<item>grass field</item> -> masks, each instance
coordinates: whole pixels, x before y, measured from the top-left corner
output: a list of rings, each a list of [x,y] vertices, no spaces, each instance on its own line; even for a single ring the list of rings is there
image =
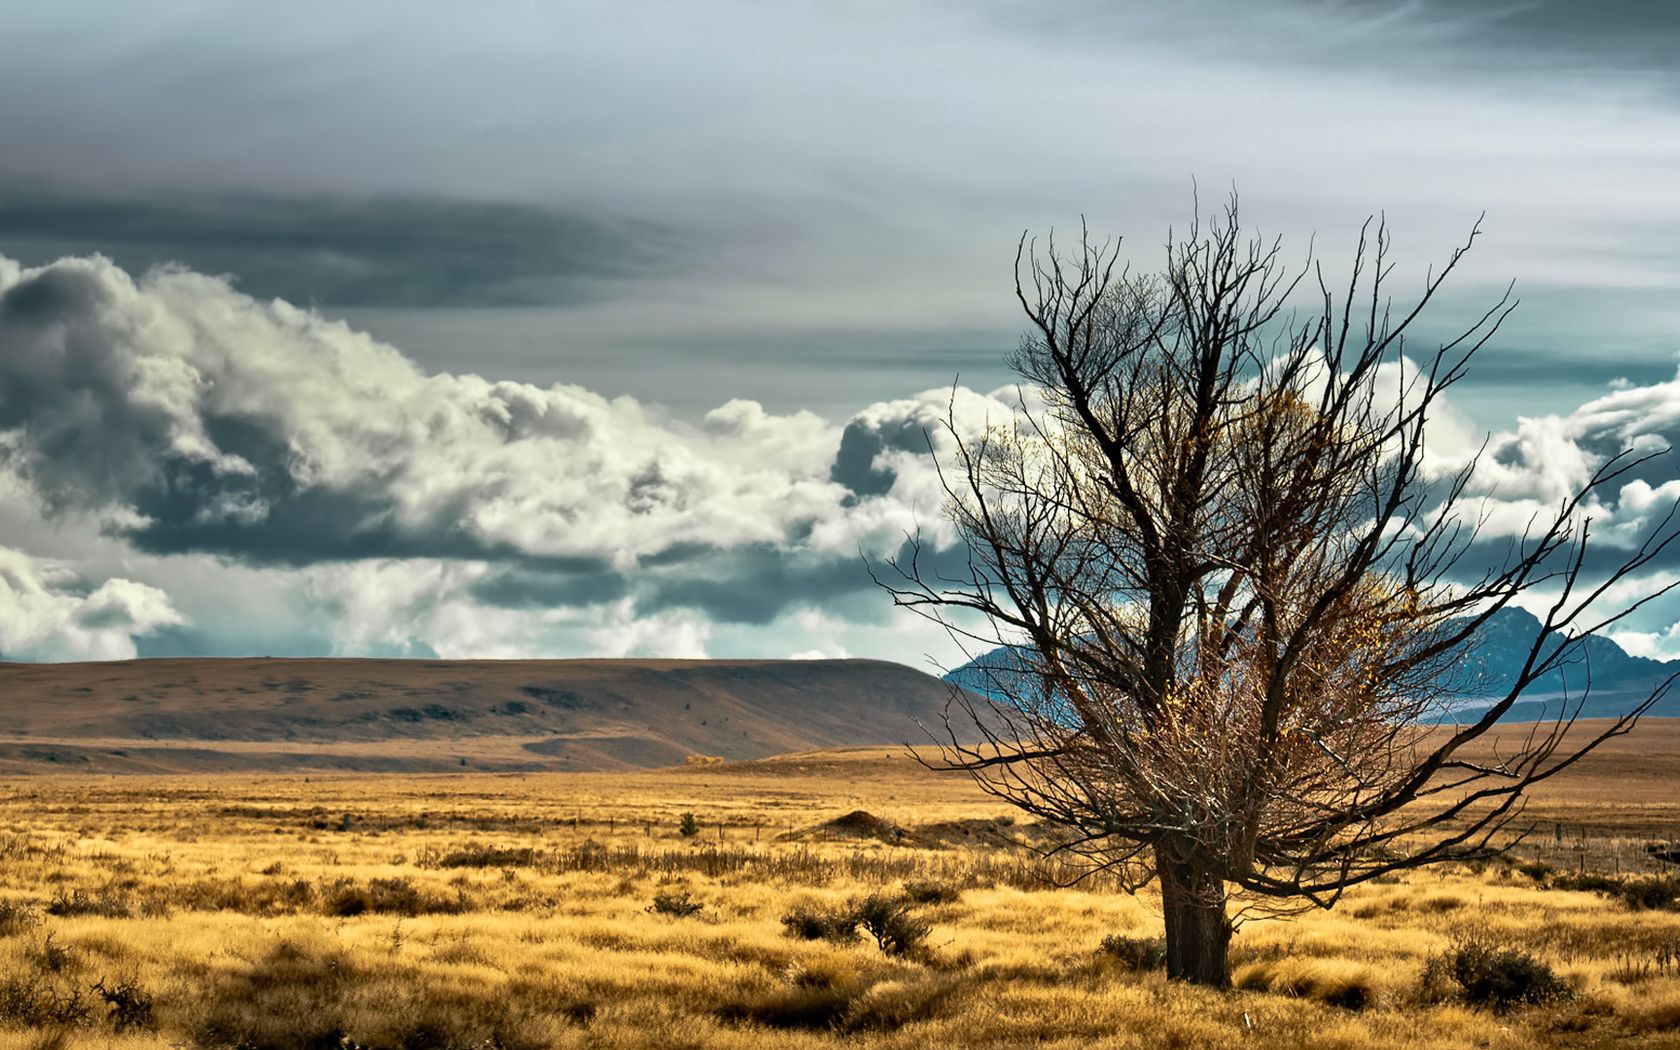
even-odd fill
[[[627,774],[11,779],[0,792],[0,1048],[105,1045],[125,1047],[944,1047],[1381,1047],[1680,1046],[1680,911],[1639,909],[1587,886],[1580,871],[1645,868],[1644,842],[1680,825],[1673,729],[1661,724],[1539,795],[1533,810],[1542,830],[1517,865],[1432,870],[1353,890],[1334,911],[1244,925],[1234,941],[1239,990],[1228,995],[1168,984],[1137,945],[1103,938],[1158,936],[1154,902],[1096,883],[1057,889],[1066,872],[1009,843],[1034,833],[962,780],[930,775],[900,751],[873,749]],[[1464,941],[1527,953],[1557,973],[1563,987],[1538,1005],[1478,1006],[1428,961]],[[803,939],[783,917],[837,915],[874,894],[890,949],[895,921],[927,924],[926,938],[895,955],[863,928],[855,939]],[[683,813],[696,816],[696,834],[679,833]]]

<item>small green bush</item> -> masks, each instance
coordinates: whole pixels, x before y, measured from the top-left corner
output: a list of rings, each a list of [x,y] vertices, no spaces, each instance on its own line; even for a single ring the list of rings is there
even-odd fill
[[[701,830],[693,812],[686,812],[681,815],[678,829],[680,834],[686,838],[691,838],[697,835]]]

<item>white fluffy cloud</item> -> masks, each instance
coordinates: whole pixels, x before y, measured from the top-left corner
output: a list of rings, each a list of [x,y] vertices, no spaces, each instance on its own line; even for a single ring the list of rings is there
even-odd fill
[[[36,270],[0,265],[0,417],[17,461],[50,506],[106,512],[141,548],[160,552],[208,550],[249,560],[294,563],[356,556],[435,555],[599,560],[621,571],[672,549],[788,545],[848,555],[890,539],[938,504],[928,476],[914,472],[920,449],[902,444],[879,450],[880,466],[901,481],[859,500],[833,473],[841,429],[808,411],[774,416],[752,401],[731,401],[689,426],[629,398],[608,399],[576,386],[491,382],[472,375],[425,374],[392,347],[283,302],[258,303],[220,280],[180,270],[154,271],[137,280],[103,259],[67,259]],[[854,425],[918,431],[946,411],[944,392],[870,408]],[[1008,412],[1003,403],[962,389],[956,407],[967,418]]]
[[[323,537],[279,535],[302,503],[351,538],[415,549],[508,549],[537,557],[603,557],[619,567],[677,545],[776,542],[797,525],[828,516],[844,494],[826,475],[836,430],[814,415],[769,416],[749,401],[725,404],[695,429],[672,424],[630,399],[609,400],[577,387],[495,383],[473,376],[425,375],[394,349],[282,302],[258,303],[212,278],[180,271],[157,271],[137,281],[103,259],[67,260],[38,270],[0,269],[0,418],[19,438],[19,452],[46,498],[57,505],[125,505],[138,515],[137,541],[160,549],[208,547],[248,556],[305,557]]]
[[[155,587],[122,578],[107,579],[89,591],[80,591],[81,580],[71,566],[36,559],[16,550],[0,547],[0,656],[14,660],[110,660],[131,658],[136,655],[135,639],[162,627],[184,623],[167,594]]]
[[[179,647],[268,649],[261,638],[287,631],[337,652],[459,656],[612,655],[884,655],[919,664],[924,653],[950,654],[943,639],[909,630],[863,573],[858,556],[889,557],[917,529],[940,551],[954,546],[932,457],[950,451],[947,418],[965,432],[1014,416],[1021,393],[945,389],[867,406],[841,425],[807,412],[775,415],[753,401],[731,401],[689,424],[630,398],[609,399],[574,385],[539,386],[423,371],[393,347],[284,302],[258,302],[211,278],[177,269],[134,277],[96,257],[26,269],[0,258],[0,521],[64,563],[9,556],[0,646],[9,656],[132,656],[138,639],[171,635]],[[1493,535],[1515,535],[1623,446],[1652,451],[1680,439],[1680,380],[1641,387],[1619,385],[1570,414],[1524,419],[1489,443],[1473,486]],[[1594,502],[1597,534],[1625,547],[1680,497],[1676,464],[1662,457],[1632,473]],[[1481,446],[1450,406],[1431,426],[1432,470],[1447,470]],[[74,580],[70,536],[86,536],[88,578],[107,581],[91,589]],[[1628,637],[1664,647],[1668,622],[1627,623]],[[262,593],[261,611],[239,611],[241,596]],[[260,618],[261,633],[228,625]]]
[[[44,521],[90,521],[139,559],[191,561],[197,578],[217,575],[203,560],[296,576],[309,606],[331,611],[335,643],[345,651],[531,656],[563,639],[571,652],[702,655],[714,621],[764,624],[872,589],[858,556],[890,556],[920,526],[941,546],[954,542],[938,514],[942,495],[926,451],[950,445],[939,423],[951,413],[964,428],[1009,417],[1011,401],[958,388],[870,406],[842,427],[809,412],[773,414],[751,401],[730,401],[691,425],[629,398],[608,399],[577,386],[492,382],[473,375],[426,374],[394,348],[286,302],[258,302],[217,279],[173,268],[134,277],[99,257],[27,269],[0,259],[0,444],[10,471],[8,499],[28,497]],[[801,648],[836,649],[828,640],[806,638]]]

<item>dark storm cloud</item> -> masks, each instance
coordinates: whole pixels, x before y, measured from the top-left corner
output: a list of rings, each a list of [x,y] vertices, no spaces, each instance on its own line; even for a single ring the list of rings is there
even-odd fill
[[[882,453],[891,450],[914,453],[927,453],[930,449],[928,434],[919,421],[912,419],[885,423],[872,419],[854,419],[848,423],[842,435],[840,446],[830,472],[831,480],[844,485],[859,497],[878,496],[891,492],[897,474],[889,467],[880,465],[878,461]]]
[[[327,307],[497,307],[581,303],[612,297],[614,281],[668,272],[681,265],[691,246],[673,230],[649,223],[521,203],[384,196],[360,198],[258,196],[249,194],[116,194],[82,193],[33,185],[0,185],[0,253],[35,264],[69,255],[102,253],[133,273],[171,262],[203,273],[228,274],[249,295]]]
[[[504,564],[467,588],[474,598],[485,605],[517,609],[570,607],[629,598],[637,616],[651,616],[674,610],[695,610],[718,623],[766,625],[798,607],[833,608],[859,595],[880,595],[872,575],[893,577],[887,558],[822,551],[811,551],[770,544],[752,544],[733,548],[693,547],[643,560],[633,572],[616,571],[604,564],[536,565],[526,563]],[[920,568],[943,578],[960,578],[967,570],[966,553],[959,547],[921,551]],[[906,564],[914,552],[906,541],[891,556]]]
[[[1672,69],[1673,50],[1680,41],[1680,7],[1667,0],[1595,0],[1589,4],[1574,0],[1527,0],[1518,4],[1503,0],[1432,0],[1419,5],[1413,17],[1442,19],[1460,23],[1490,50],[1527,49],[1555,54],[1570,53],[1622,63],[1637,60],[1661,64],[1664,69]],[[1360,6],[1376,13],[1395,7],[1384,0],[1359,0]]]
[[[268,634],[252,637],[239,634],[226,623],[204,627],[174,625],[160,628],[134,639],[136,654],[139,658],[271,656],[276,657],[311,657],[334,651],[334,639],[327,633],[319,630],[285,634]],[[361,655],[370,656],[431,657],[434,653],[393,646],[387,651],[372,646]]]
[[[1207,46],[1251,62],[1309,65],[1368,63],[1376,50],[1387,63],[1423,61],[1460,74],[1483,74],[1502,65],[1549,65],[1560,70],[1591,62],[1618,73],[1641,67],[1652,72],[1673,73],[1672,53],[1680,38],[1680,11],[1668,0],[1428,0],[1184,0],[1166,13],[1101,2],[1081,2],[1047,5],[999,0],[988,9],[1013,28],[1051,40],[1078,39],[1084,47],[1111,45],[1116,36],[1180,38],[1187,29],[1199,28]],[[1257,49],[1257,42],[1292,35],[1295,46],[1281,53]],[[1467,52],[1473,52],[1479,61],[1466,63]]]
[[[627,573],[612,568],[608,562],[577,559],[569,564],[540,566],[519,563],[502,565],[490,574],[472,583],[466,590],[477,602],[500,608],[523,610],[589,605],[615,601],[630,594],[630,582]]]

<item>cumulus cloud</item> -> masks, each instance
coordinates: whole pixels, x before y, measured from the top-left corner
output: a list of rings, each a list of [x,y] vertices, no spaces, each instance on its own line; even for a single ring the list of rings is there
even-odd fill
[[[15,660],[109,660],[133,658],[137,653],[135,639],[163,627],[183,624],[184,620],[161,589],[126,579],[113,577],[86,591],[74,570],[65,564],[38,560],[13,549],[0,547],[0,658]]]
[[[90,257],[30,269],[0,258],[0,451],[9,529],[22,522],[33,535],[97,536],[99,587],[83,586],[59,563],[16,561],[0,648],[10,655],[133,655],[137,644],[184,652],[209,643],[218,603],[261,589],[271,632],[298,629],[341,653],[455,656],[616,655],[699,656],[759,651],[831,656],[889,651],[914,663],[940,641],[907,633],[860,563],[900,552],[908,534],[923,534],[925,566],[959,571],[963,552],[945,520],[935,460],[951,452],[950,421],[963,433],[1010,420],[1032,405],[1029,392],[946,389],[869,405],[840,424],[808,412],[772,413],[753,401],[730,401],[690,424],[630,398],[607,398],[576,385],[537,385],[423,371],[392,346],[281,301],[260,302],[213,278],[174,268],[133,277],[111,262]],[[1680,378],[1651,385],[1620,384],[1568,414],[1528,417],[1490,440],[1471,485],[1492,542],[1516,535],[1622,447],[1654,452],[1680,438]],[[1611,555],[1635,542],[1680,495],[1674,461],[1661,456],[1632,473],[1594,501],[1595,529]],[[1430,427],[1431,472],[1447,472],[1482,447],[1467,422],[1447,408]],[[1629,639],[1657,650],[1668,645],[1667,622],[1626,623]],[[159,585],[180,591],[198,625],[191,627]],[[28,500],[38,521],[14,509]]]
[[[521,647],[516,635],[488,626],[475,639],[460,609],[517,611],[598,606],[620,610],[625,624],[693,609],[729,622],[766,623],[795,608],[871,589],[858,556],[892,554],[920,524],[948,546],[937,512],[941,494],[926,451],[950,444],[937,422],[951,412],[967,427],[1009,416],[1009,401],[960,389],[878,404],[841,427],[811,413],[771,414],[752,401],[730,401],[689,425],[629,398],[608,399],[577,386],[493,382],[471,375],[426,374],[392,347],[282,301],[259,302],[218,279],[174,268],[135,277],[97,256],[28,269],[0,260],[0,451],[50,515],[92,515],[138,551],[155,556],[207,554],[254,566],[352,565],[318,590],[342,616],[344,636],[356,645],[399,650],[453,616],[462,620],[451,645]],[[699,651],[705,631],[673,619],[658,642],[605,621],[598,630],[631,632],[626,651]],[[393,622],[380,610],[407,609],[411,622]]]
[[[539,561],[596,560],[619,568],[684,546],[727,547],[780,541],[835,516],[848,491],[829,476],[836,436],[833,426],[809,412],[773,417],[751,402],[732,402],[709,414],[700,427],[683,427],[628,398],[608,399],[577,387],[491,382],[473,376],[425,375],[394,349],[282,302],[258,303],[212,278],[177,270],[153,271],[138,281],[96,257],[0,275],[0,423],[12,436],[14,458],[48,503],[61,508],[125,507],[131,514],[124,529],[138,547],[156,552],[208,550],[257,561],[289,563],[380,555],[519,556]]]
[[[1512,430],[1494,435],[1477,463],[1469,490],[1486,516],[1483,528],[1489,537],[1516,537],[1550,515],[1616,456],[1625,456],[1632,469],[1597,490],[1584,507],[1603,556],[1613,557],[1645,540],[1680,499],[1680,459],[1673,450],[1680,445],[1680,378],[1643,386],[1621,383],[1569,413],[1519,418]],[[1461,445],[1459,454],[1447,457],[1444,463],[1465,462],[1472,449]],[[1680,566],[1680,550],[1669,550],[1665,565]]]

